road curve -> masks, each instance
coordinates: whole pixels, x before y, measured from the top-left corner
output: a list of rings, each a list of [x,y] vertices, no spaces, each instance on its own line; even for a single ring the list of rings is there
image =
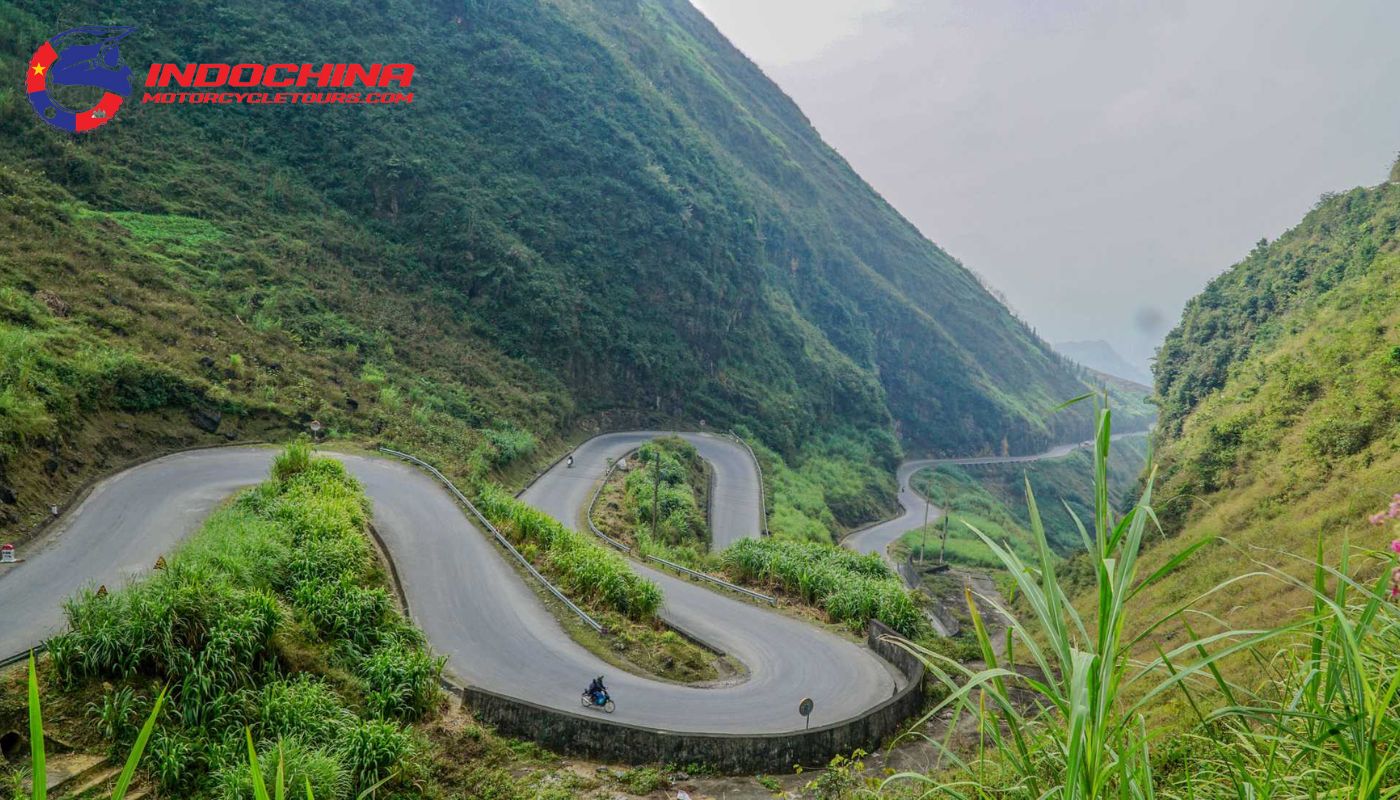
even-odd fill
[[[615,721],[682,732],[711,733],[779,733],[802,728],[797,702],[808,695],[816,700],[813,726],[851,718],[890,697],[901,679],[895,670],[869,650],[823,630],[639,565],[638,571],[658,582],[667,596],[662,615],[727,651],[747,667],[749,677],[741,683],[710,688],[684,686],[621,673],[574,642],[488,537],[475,527],[443,487],[425,474],[400,462],[358,455],[328,454],[341,460],[363,484],[374,505],[374,523],[396,563],[411,614],[436,650],[448,657],[448,671],[467,683],[570,713],[582,713],[577,696],[591,675],[605,674],[618,704]],[[106,479],[45,538],[25,563],[0,571],[0,606],[6,615],[0,630],[0,654],[14,653],[37,644],[64,626],[60,600],[97,582],[113,587],[148,570],[158,556],[169,552],[232,492],[264,479],[276,449],[233,447],[182,453],[148,462]],[[531,487],[524,498],[577,527],[579,511],[607,462],[654,434],[642,433],[598,437],[578,449],[572,469],[558,464]],[[716,527],[726,537],[757,533],[757,475],[736,458],[743,446],[718,437],[686,434],[715,466]],[[751,500],[748,522],[742,509]]]
[[[943,513],[942,509],[928,502],[912,488],[911,481],[913,475],[924,468],[943,465],[967,465],[1026,462],[1063,457],[1078,449],[1091,446],[1092,441],[1059,445],[1037,454],[1015,456],[947,458],[910,460],[902,463],[897,470],[898,498],[902,511],[898,516],[852,533],[842,540],[844,546],[862,553],[878,553],[894,568],[886,548],[904,534],[924,525],[926,509],[928,522],[936,521]],[[1147,433],[1142,431],[1113,434],[1110,438],[1114,440]]]

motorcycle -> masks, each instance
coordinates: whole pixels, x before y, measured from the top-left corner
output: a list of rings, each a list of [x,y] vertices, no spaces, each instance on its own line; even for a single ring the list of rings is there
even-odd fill
[[[602,693],[601,699],[603,701],[599,703],[599,698],[588,692],[583,692],[581,696],[581,702],[583,707],[593,709],[600,709],[606,713],[612,713],[615,709],[615,703],[608,693]]]

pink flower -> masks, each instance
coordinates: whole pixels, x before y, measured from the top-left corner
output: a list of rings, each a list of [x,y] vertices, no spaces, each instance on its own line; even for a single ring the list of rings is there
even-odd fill
[[[1390,549],[1395,553],[1400,554],[1400,538],[1392,541],[1390,545]]]

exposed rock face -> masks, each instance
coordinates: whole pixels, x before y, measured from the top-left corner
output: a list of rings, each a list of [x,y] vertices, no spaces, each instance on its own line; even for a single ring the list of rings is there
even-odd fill
[[[13,488],[9,485],[3,460],[0,460],[0,503],[8,505],[15,505],[17,502],[17,495]]]
[[[196,407],[191,409],[189,417],[192,424],[199,429],[209,433],[216,433],[222,419],[222,413],[214,409]]]

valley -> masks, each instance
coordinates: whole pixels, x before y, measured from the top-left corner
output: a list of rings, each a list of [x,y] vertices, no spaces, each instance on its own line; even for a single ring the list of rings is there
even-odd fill
[[[1175,47],[1115,26],[1215,36],[1212,25],[1166,24],[1149,9],[728,5],[720,0],[0,1],[0,795],[18,800],[1224,800],[1400,797],[1400,159],[1365,186],[1326,192],[1307,211],[1274,200],[1314,180],[1361,182],[1310,135],[1340,127],[1358,141],[1385,124],[1353,118],[1349,84],[1294,82],[1299,97],[1257,108],[1254,128],[1226,130],[1247,98],[1274,85],[1271,59],[1311,52],[1366,15],[1339,9],[1304,39],[1280,38],[1308,9],[1270,9],[1269,25],[1254,26],[1271,50]],[[357,102],[325,85],[328,102],[263,103],[259,82],[396,83],[404,102]],[[139,102],[118,90],[149,74],[153,82],[217,85],[219,103]],[[1162,62],[1062,81],[1111,47]],[[1358,69],[1373,49],[1317,50],[1308,71]],[[1207,221],[1184,212],[1227,188],[1235,208]],[[1206,67],[1206,53],[1238,54],[1234,87]],[[1181,149],[1143,154],[1156,135],[1190,123]],[[1273,106],[1310,109],[1308,91],[1337,107],[1279,122]],[[1180,9],[1181,19],[1234,24],[1229,9]],[[1269,151],[1269,182],[1246,183],[1250,160]],[[759,30],[717,21],[761,13]]]

